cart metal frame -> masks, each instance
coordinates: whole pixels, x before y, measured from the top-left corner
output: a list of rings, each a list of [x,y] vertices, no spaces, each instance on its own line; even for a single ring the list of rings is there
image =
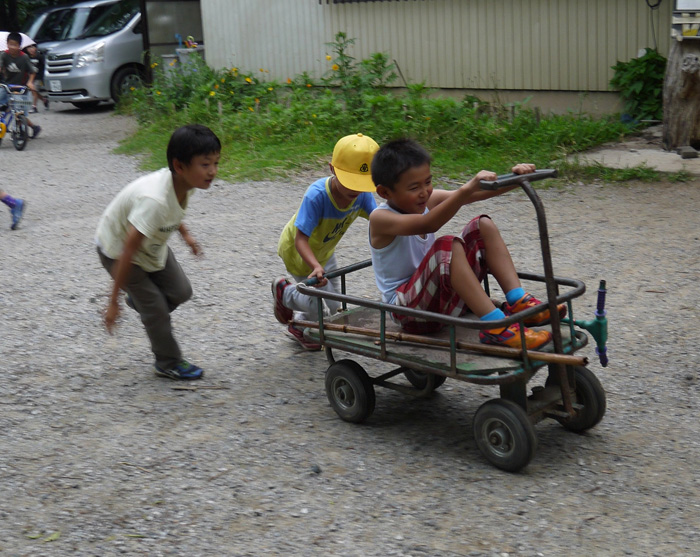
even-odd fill
[[[521,326],[521,340],[524,347],[524,320],[542,310],[536,307],[487,324],[475,317],[453,317],[384,303],[347,294],[346,275],[371,266],[371,259],[326,274],[326,278],[341,277],[341,294],[331,293],[312,287],[318,281],[310,279],[295,286],[303,293],[317,298],[318,322],[294,321],[294,325],[304,328],[304,337],[323,345],[330,365],[327,372],[326,389],[331,404],[343,420],[354,422],[364,421],[374,409],[374,386],[380,386],[418,397],[427,396],[449,378],[478,384],[499,386],[500,398],[486,403],[476,412],[474,428],[480,450],[497,467],[511,471],[518,471],[533,457],[536,439],[532,425],[547,417],[555,419],[572,431],[583,431],[597,424],[605,413],[605,394],[596,377],[585,367],[588,359],[574,354],[588,344],[588,336],[579,329],[584,329],[594,337],[601,364],[606,367],[607,319],[604,314],[605,282],[601,281],[595,320],[575,321],[572,300],[585,294],[586,286],[582,281],[554,276],[545,211],[542,202],[530,182],[557,176],[555,170],[541,170],[529,175],[505,175],[492,182],[481,182],[482,188],[494,190],[518,185],[526,192],[536,210],[544,274],[518,272],[520,280],[545,283],[553,341],[540,352],[479,344],[477,336],[479,329],[502,327],[518,322]],[[432,335],[412,335],[404,333],[386,317],[388,313],[408,315],[443,324],[443,332]],[[351,360],[335,361],[333,348],[400,366],[372,379],[360,365]],[[545,387],[536,386],[528,396],[527,383],[545,365],[549,368]],[[332,317],[323,316],[323,298],[339,301],[343,310]],[[390,381],[399,374],[404,374],[414,387]],[[567,304],[568,318],[560,319],[557,307],[561,303]]]

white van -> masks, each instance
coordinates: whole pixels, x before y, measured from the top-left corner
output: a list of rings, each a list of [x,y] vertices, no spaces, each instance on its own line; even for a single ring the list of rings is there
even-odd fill
[[[143,41],[139,0],[121,0],[113,4],[76,39],[64,42],[50,50],[46,57],[45,85],[50,99],[55,102],[69,102],[80,108],[94,107],[102,101],[117,100],[125,91],[141,85],[145,70],[143,62]]]

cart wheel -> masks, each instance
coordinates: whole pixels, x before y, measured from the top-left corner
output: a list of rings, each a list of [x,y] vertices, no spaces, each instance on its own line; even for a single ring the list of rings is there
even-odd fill
[[[428,381],[428,374],[408,368],[403,368],[403,373],[406,378],[416,389],[421,390],[425,389]],[[433,374],[434,379],[433,390],[438,388],[446,381],[446,377],[441,375]]]
[[[606,409],[606,397],[605,392],[600,382],[594,374],[588,368],[581,366],[576,366],[574,369],[576,386],[575,399],[576,403],[583,405],[582,409],[578,410],[575,416],[570,418],[556,418],[558,422],[568,430],[579,433],[587,430],[598,424],[604,416]],[[548,378],[546,385],[552,384],[552,380]]]
[[[327,397],[331,405],[340,418],[347,422],[359,423],[365,421],[373,412],[375,405],[375,396],[373,384],[364,369],[356,362],[348,359],[344,359],[332,364],[326,372],[325,385]]]
[[[534,455],[537,444],[537,440],[534,428],[525,411],[514,402],[502,399],[492,399],[483,404],[477,411],[474,417],[473,428],[477,445],[481,453],[496,467],[511,472],[517,472],[526,466]]]

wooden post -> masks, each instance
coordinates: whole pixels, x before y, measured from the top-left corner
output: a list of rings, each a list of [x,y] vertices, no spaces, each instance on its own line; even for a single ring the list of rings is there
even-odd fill
[[[700,149],[700,39],[687,39],[682,41],[672,41],[667,65],[663,91],[663,145],[666,150],[674,150],[680,147],[689,146]]]

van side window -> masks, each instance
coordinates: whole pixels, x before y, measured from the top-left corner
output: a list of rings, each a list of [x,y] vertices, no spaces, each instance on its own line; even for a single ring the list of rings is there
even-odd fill
[[[62,34],[65,29],[70,28],[70,23],[75,14],[75,10],[60,10],[49,14],[33,38],[36,42],[42,42],[60,40]]]
[[[85,27],[86,28],[99,18],[99,17],[111,7],[111,5],[104,5],[102,6],[96,6],[91,9],[89,16],[86,22]]]

